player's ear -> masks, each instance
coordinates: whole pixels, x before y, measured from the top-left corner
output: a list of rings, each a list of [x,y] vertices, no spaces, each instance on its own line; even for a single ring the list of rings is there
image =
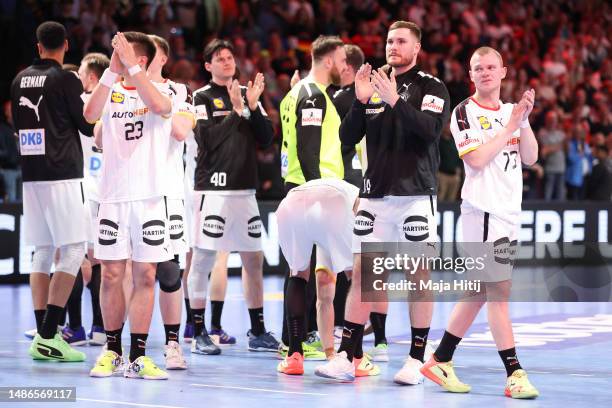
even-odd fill
[[[415,55],[418,54],[421,48],[421,44],[420,42],[416,42],[414,48],[414,53]]]
[[[204,62],[204,67],[206,71],[211,72],[211,64],[208,62]]]
[[[43,51],[43,49],[40,43],[37,43],[37,48],[39,55],[41,55]]]
[[[64,40],[64,52],[67,52],[69,49],[69,45],[68,40]]]
[[[507,67],[502,67],[502,74],[501,79],[505,79],[505,78],[507,74]]]

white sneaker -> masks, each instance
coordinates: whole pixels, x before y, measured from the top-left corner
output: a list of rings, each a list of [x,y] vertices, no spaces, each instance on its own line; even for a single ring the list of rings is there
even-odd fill
[[[355,369],[353,363],[348,360],[346,352],[342,351],[336,355],[324,365],[318,366],[315,370],[315,375],[320,377],[349,382],[355,381]]]
[[[420,371],[424,363],[418,360],[408,356],[402,368],[394,377],[394,382],[398,384],[405,385],[416,385],[421,383],[424,381],[424,377]],[[426,346],[424,360],[427,362],[433,353],[433,350],[429,344]]]
[[[370,349],[367,353],[370,357],[372,362],[389,362],[388,345],[385,343],[380,343],[375,347]]]
[[[35,328],[33,329],[31,329],[24,332],[24,336],[29,339],[32,340],[33,340],[37,333],[37,329]]]
[[[167,345],[164,346],[165,364],[166,369],[171,370],[183,370],[187,369],[187,365],[180,346],[176,341],[169,341]]]

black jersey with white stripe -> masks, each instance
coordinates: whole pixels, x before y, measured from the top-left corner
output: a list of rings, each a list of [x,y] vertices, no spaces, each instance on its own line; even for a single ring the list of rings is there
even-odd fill
[[[196,116],[195,140],[198,146],[195,175],[195,191],[218,190],[222,191],[245,190],[256,189],[258,181],[257,171],[256,150],[257,145],[264,147],[270,144],[273,138],[273,127],[262,105],[258,102],[258,108],[251,112],[246,101],[246,87],[241,87],[241,91],[245,108],[243,115],[239,115],[234,111],[226,86],[217,84],[211,81],[208,85],[195,91],[193,95],[193,100]]]
[[[18,74],[13,81],[11,88],[12,114],[20,148],[21,164],[24,182],[39,181],[53,181],[79,178],[83,178],[83,153],[79,133],[88,136],[93,135],[93,125],[86,122],[83,116],[83,100],[81,96],[83,89],[81,82],[75,73],[64,70],[58,62],[50,59],[37,60]]]
[[[443,128],[448,122],[450,111],[450,97],[444,84],[437,78],[425,73],[416,66],[408,71],[396,77],[397,90],[400,97],[394,107],[387,104],[375,92],[365,105],[356,99],[353,103],[340,128],[340,136],[343,144],[355,145],[366,135],[366,152],[368,163],[361,188],[360,196],[366,198],[381,198],[387,196],[402,196],[435,195],[437,190],[436,177],[439,165],[439,139]]]

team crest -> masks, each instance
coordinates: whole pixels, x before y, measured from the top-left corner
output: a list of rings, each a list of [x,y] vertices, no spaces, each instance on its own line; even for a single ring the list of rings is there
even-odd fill
[[[125,95],[119,92],[113,91],[111,95],[111,102],[114,103],[123,103],[125,99]]]
[[[485,130],[491,129],[491,124],[486,116],[478,116],[477,118],[480,124],[482,129]]]
[[[369,104],[379,104],[383,101],[382,100],[377,92],[374,92],[371,97],[369,102],[371,103]]]
[[[218,109],[223,109],[225,106],[223,100],[220,98],[217,98],[213,99],[213,105]]]

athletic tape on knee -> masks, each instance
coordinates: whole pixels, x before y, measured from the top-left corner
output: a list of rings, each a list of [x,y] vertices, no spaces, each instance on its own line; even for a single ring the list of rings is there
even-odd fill
[[[51,246],[36,246],[34,252],[32,262],[32,272],[50,274],[51,268],[54,258],[54,248]]]
[[[209,274],[214,265],[215,259],[215,251],[205,250],[199,248],[195,248],[194,251],[189,275],[188,276],[188,286],[189,296],[191,300],[196,299],[206,299]]]
[[[86,252],[85,243],[77,243],[75,244],[69,244],[59,248],[60,254],[59,261],[56,266],[56,271],[67,273],[71,275],[76,276],[80,268]]]
[[[181,275],[179,266],[176,262],[172,261],[167,261],[158,263],[156,271],[156,277],[159,282],[160,290],[161,290],[167,293],[171,293],[175,292],[181,288]]]

